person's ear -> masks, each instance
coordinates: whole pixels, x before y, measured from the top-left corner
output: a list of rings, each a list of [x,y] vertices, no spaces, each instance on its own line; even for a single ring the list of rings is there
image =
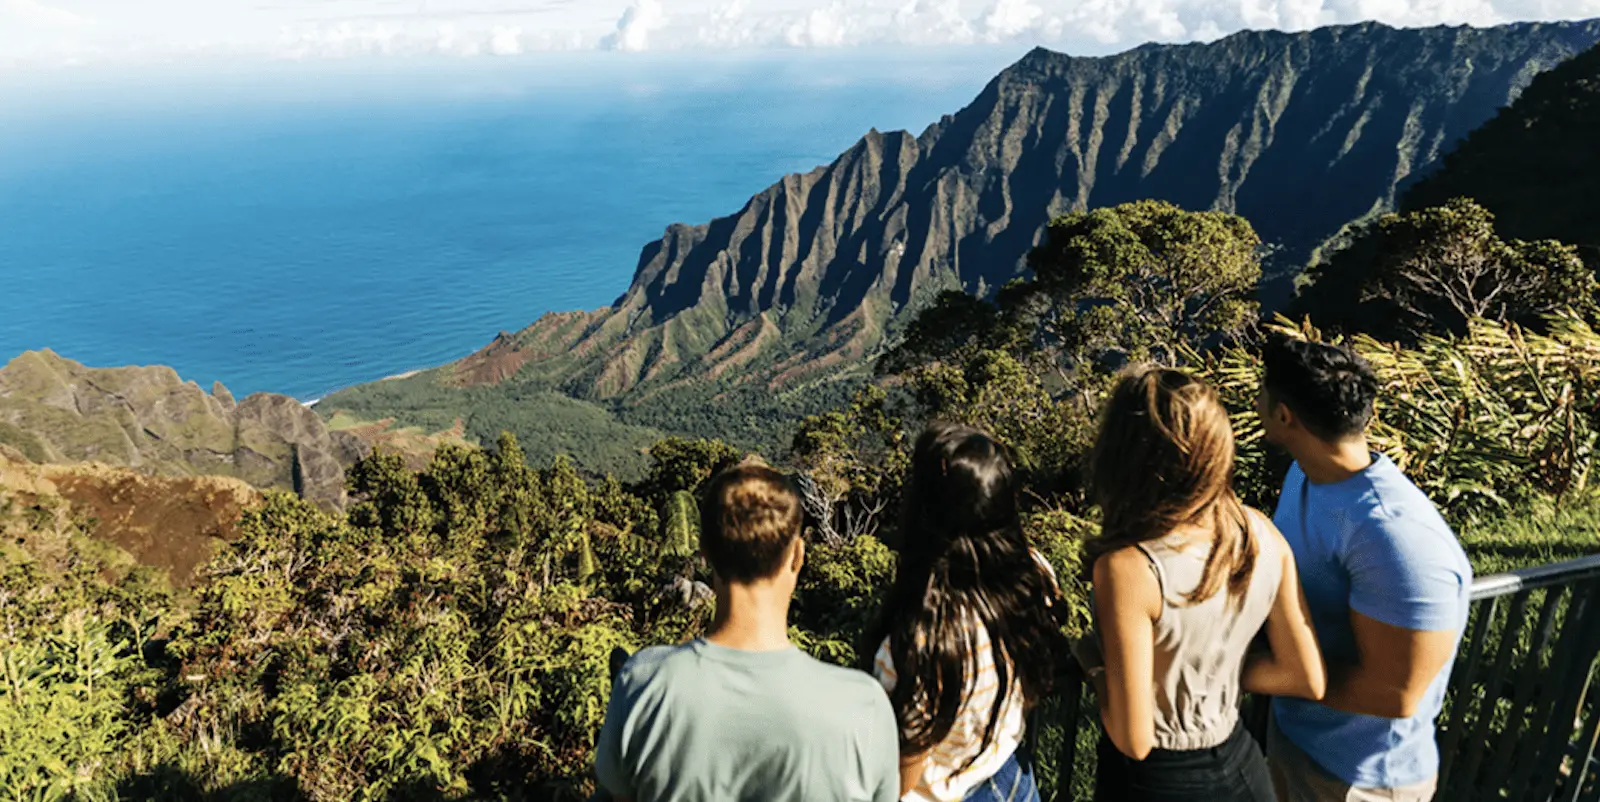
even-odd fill
[[[802,538],[796,537],[793,542],[792,546],[791,567],[794,573],[798,574],[801,570],[804,564],[805,542]]]
[[[1261,406],[1258,411],[1281,429],[1286,426],[1294,426],[1294,413],[1290,409],[1290,405],[1274,398],[1265,388],[1261,390]]]
[[[1298,420],[1287,404],[1279,402],[1274,402],[1269,399],[1268,404],[1268,414],[1279,428],[1291,428],[1298,426]]]

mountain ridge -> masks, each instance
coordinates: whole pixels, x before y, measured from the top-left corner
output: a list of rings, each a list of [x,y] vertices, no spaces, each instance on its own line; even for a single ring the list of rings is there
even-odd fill
[[[1293,272],[1348,223],[1393,208],[1400,193],[1455,143],[1516,97],[1533,76],[1600,41],[1600,19],[1578,22],[1398,29],[1372,22],[1297,33],[1242,32],[1210,44],[1152,45],[1105,57],[1076,57],[1037,48],[992,79],[970,105],[929,125],[922,133],[871,131],[830,164],[782,177],[729,215],[698,225],[675,223],[643,248],[630,287],[607,309],[548,315],[467,358],[407,381],[463,391],[512,386],[550,391],[607,405],[627,423],[644,422],[637,409],[657,405],[649,424],[661,426],[666,406],[707,403],[734,391],[758,400],[762,394],[805,392],[844,378],[859,377],[920,302],[947,288],[987,293],[1024,273],[1026,256],[1053,215],[1146,198],[1242,214],[1278,252],[1267,300],[1287,300]],[[365,405],[359,388],[329,397],[329,407]]]
[[[1149,198],[1245,216],[1276,251],[1263,286],[1268,307],[1283,306],[1293,292],[1293,276],[1351,224],[1395,208],[1399,196],[1461,139],[1513,101],[1537,74],[1600,42],[1600,21],[1397,29],[1374,22],[1298,32],[1240,32],[1217,42],[1146,46],[1112,56],[1080,58],[1037,48],[991,80],[969,105],[930,124],[920,133],[871,131],[828,165],[783,176],[729,215],[695,226],[676,222],[642,250],[631,285],[606,309],[545,315],[524,330],[502,334],[478,353],[381,390],[357,386],[322,402],[365,415],[435,420],[459,412],[474,428],[480,409],[527,392],[553,392],[600,405],[623,424],[718,438],[753,447],[779,446],[799,415],[823,409],[870,376],[870,359],[890,345],[916,308],[946,289],[989,293],[1026,272],[1026,254],[1058,213]]]

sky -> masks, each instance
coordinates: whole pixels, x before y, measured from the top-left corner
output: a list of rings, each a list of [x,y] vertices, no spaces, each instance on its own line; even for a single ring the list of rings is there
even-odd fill
[[[432,55],[471,57],[509,56],[536,51],[590,50],[641,51],[769,48],[831,48],[984,44],[1040,44],[1075,53],[1106,53],[1147,42],[1209,41],[1242,29],[1301,30],[1331,24],[1376,20],[1399,26],[1447,24],[1493,25],[1511,21],[1600,18],[1600,0],[0,0],[0,69],[53,69],[92,64],[175,63],[212,58],[312,59]]]

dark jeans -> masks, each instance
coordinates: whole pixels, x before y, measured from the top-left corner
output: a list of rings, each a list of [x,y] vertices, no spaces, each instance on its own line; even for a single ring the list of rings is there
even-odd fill
[[[1033,775],[1031,760],[1024,748],[1013,754],[996,774],[967,793],[963,802],[1036,802],[1040,799]]]
[[[1102,737],[1098,750],[1095,799],[1110,802],[1274,802],[1276,798],[1267,764],[1262,751],[1240,723],[1225,743],[1212,748],[1186,751],[1154,750],[1141,762],[1121,754],[1108,738]]]

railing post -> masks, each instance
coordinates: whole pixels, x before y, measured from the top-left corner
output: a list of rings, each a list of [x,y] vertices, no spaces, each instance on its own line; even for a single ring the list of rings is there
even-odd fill
[[[1071,801],[1076,779],[1077,743],[1078,734],[1084,722],[1080,712],[1085,686],[1084,679],[1075,672],[1063,678],[1066,684],[1061,698],[1064,712],[1072,718],[1072,725],[1064,730],[1062,743],[1057,754],[1057,786],[1056,791],[1056,800]]]
[[[1481,697],[1473,694],[1477,714],[1469,734],[1464,741],[1466,752],[1465,759],[1456,766],[1466,768],[1442,779],[1437,798],[1449,800],[1466,800],[1471,798],[1477,786],[1474,776],[1459,776],[1464,773],[1475,774],[1480,768],[1494,716],[1493,712],[1501,696],[1503,684],[1525,621],[1524,617],[1531,590],[1522,590],[1517,593],[1505,620],[1506,626],[1501,632],[1494,665]]]
[[[1525,798],[1538,802],[1549,802],[1559,782],[1560,768],[1571,744],[1597,658],[1600,654],[1600,611],[1597,607],[1597,583],[1590,581],[1573,587],[1573,598],[1565,623],[1563,636],[1552,655],[1548,676],[1547,704],[1533,709],[1530,718],[1533,728],[1529,736],[1536,735],[1542,721],[1546,727],[1543,738],[1533,742],[1533,751],[1525,757],[1523,769],[1513,780],[1510,788],[1527,787],[1529,791]]]
[[[1520,741],[1525,725],[1529,726],[1528,736],[1534,736],[1540,723],[1530,720],[1528,713],[1537,707],[1537,694],[1552,689],[1541,669],[1545,652],[1552,636],[1556,610],[1568,595],[1566,587],[1551,587],[1545,590],[1545,599],[1540,607],[1539,618],[1532,631],[1528,650],[1511,678],[1510,713],[1502,730],[1497,733],[1497,743],[1487,771],[1487,787],[1482,783],[1473,785],[1476,791],[1497,798],[1499,789],[1507,787],[1513,767],[1513,759],[1524,752]],[[1569,626],[1582,627],[1583,621],[1569,621]],[[1509,785],[1512,798],[1516,798],[1517,786]]]
[[[1440,746],[1441,756],[1440,779],[1442,788],[1446,786],[1454,768],[1454,759],[1466,721],[1466,711],[1473,701],[1473,689],[1481,669],[1489,627],[1499,609],[1499,598],[1490,598],[1482,605],[1467,642],[1468,652],[1464,663],[1458,665],[1453,675],[1450,696],[1452,701],[1449,722],[1444,729],[1444,741]]]

